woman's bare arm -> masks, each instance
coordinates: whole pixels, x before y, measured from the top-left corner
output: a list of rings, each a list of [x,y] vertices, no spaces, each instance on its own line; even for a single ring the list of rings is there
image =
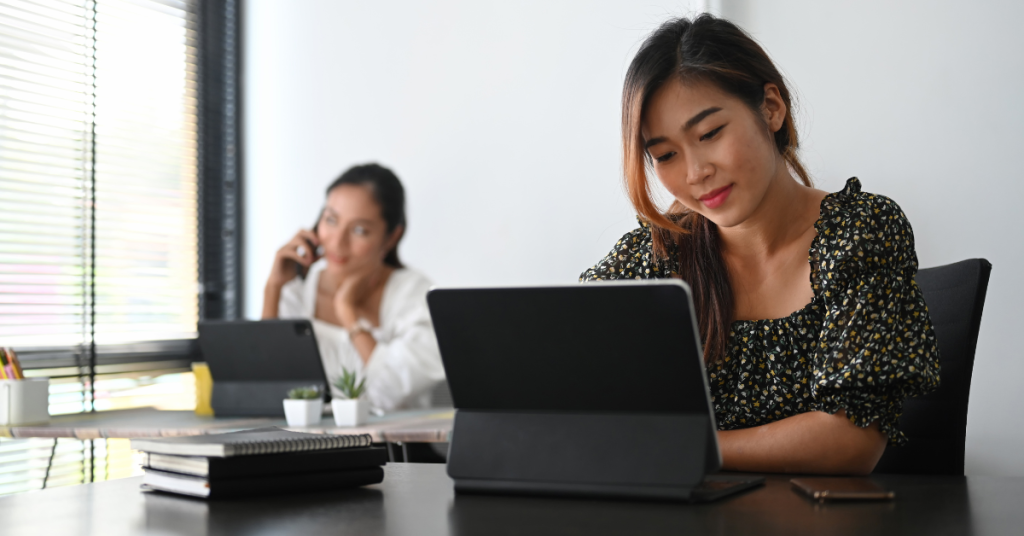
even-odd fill
[[[793,416],[771,423],[751,428],[717,432],[723,460],[723,469],[732,471],[813,474],[868,474],[874,469],[886,446],[887,439],[879,430],[877,422],[866,428],[859,428],[847,418],[844,410],[833,415],[815,411]]]
[[[283,287],[269,284],[265,286],[264,293],[264,297],[262,315],[262,319],[266,320],[278,318],[279,312],[279,303]]]

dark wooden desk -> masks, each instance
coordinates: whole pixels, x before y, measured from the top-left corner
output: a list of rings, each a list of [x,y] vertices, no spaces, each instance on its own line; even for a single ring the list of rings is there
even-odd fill
[[[895,502],[816,504],[792,492],[786,476],[770,477],[766,486],[716,503],[697,505],[665,503],[494,496],[455,496],[443,464],[390,464],[383,484],[344,492],[242,500],[211,502],[139,491],[140,477],[0,498],[0,531],[6,536],[50,534],[56,535],[129,534],[307,534],[514,535],[573,534],[577,535],[632,534],[814,535],[961,534],[1020,534],[1024,526],[1024,478],[880,476],[875,478],[897,492]]]

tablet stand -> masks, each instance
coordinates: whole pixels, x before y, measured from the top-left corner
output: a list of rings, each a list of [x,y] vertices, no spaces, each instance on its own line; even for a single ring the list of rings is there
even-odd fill
[[[708,415],[678,414],[652,414],[524,413],[458,410],[455,417],[447,472],[455,481],[455,491],[465,493],[505,493],[594,496],[689,500],[706,474],[719,470],[720,460]]]

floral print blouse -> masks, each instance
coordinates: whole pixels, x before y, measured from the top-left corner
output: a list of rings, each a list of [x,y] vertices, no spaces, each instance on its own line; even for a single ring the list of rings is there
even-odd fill
[[[843,409],[853,423],[864,428],[876,420],[891,444],[902,445],[907,440],[897,427],[904,399],[928,393],[939,385],[939,361],[936,341],[926,304],[914,278],[918,267],[912,229],[900,207],[888,198],[861,191],[859,179],[850,178],[843,190],[825,196],[815,228],[818,233],[809,250],[813,299],[801,309],[784,318],[736,321],[731,326],[728,355],[706,368],[719,430],[757,426],[812,410],[833,414]],[[669,258],[653,262],[651,228],[643,221],[641,227],[623,236],[606,258],[580,275],[580,281],[663,278],[676,275],[678,253],[669,249]]]

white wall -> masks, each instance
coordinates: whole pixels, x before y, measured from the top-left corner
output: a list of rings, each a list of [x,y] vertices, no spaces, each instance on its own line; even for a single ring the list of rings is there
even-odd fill
[[[363,2],[254,0],[245,3],[246,315],[258,317],[264,284],[274,251],[301,227],[313,225],[327,184],[350,165],[375,160],[395,170],[407,188],[410,225],[399,254],[440,284],[574,283],[581,272],[606,254],[619,236],[637,225],[620,186],[619,99],[625,68],[646,32],[670,14],[689,12],[687,1],[576,1],[488,2],[475,0]]]
[[[1024,249],[1020,238],[1024,177],[1018,151],[1024,146],[1024,35],[1018,27],[1024,19],[1024,3],[1005,1],[855,1],[775,0],[771,2],[726,0],[721,6],[722,14],[743,26],[765,47],[798,91],[800,105],[798,122],[804,141],[803,156],[822,189],[837,190],[848,176],[860,176],[865,190],[889,196],[901,205],[914,227],[920,264],[923,268],[975,257],[988,258],[993,266],[974,370],[968,428],[967,473],[1024,475],[1024,398],[1020,314],[1024,298]]]
[[[1024,264],[1016,205],[1024,192],[1012,149],[1023,146],[1024,39],[1014,26],[1024,18],[1024,4],[1010,2],[754,1],[430,1],[355,2],[250,0],[245,4],[246,296],[247,316],[257,317],[272,253],[300,227],[313,224],[326,184],[351,164],[376,160],[393,168],[407,185],[411,227],[401,250],[404,259],[442,284],[567,283],[606,253],[617,237],[635,225],[620,185],[618,128],[621,81],[629,61],[644,35],[668,17],[706,4],[745,26],[775,58],[797,90],[804,158],[823,189],[838,190],[847,176],[858,175],[867,190],[896,198],[914,225],[922,267],[973,257],[988,257],[994,267],[975,371],[968,435],[968,472],[1024,474],[1024,429],[1018,408],[1024,406],[1024,364],[1014,343],[1016,304],[1024,303],[1024,284],[1017,276]]]

